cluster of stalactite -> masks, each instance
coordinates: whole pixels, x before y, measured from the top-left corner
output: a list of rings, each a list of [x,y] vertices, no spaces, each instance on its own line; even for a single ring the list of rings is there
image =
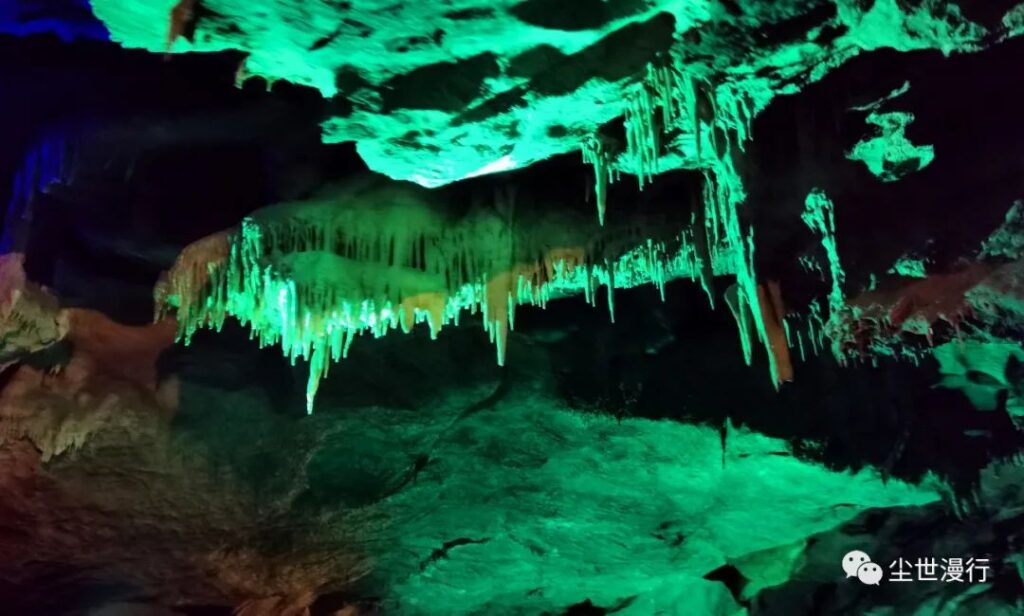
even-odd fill
[[[279,344],[293,361],[301,358],[311,363],[307,401],[311,408],[319,381],[327,374],[330,363],[344,358],[355,337],[366,333],[377,338],[397,328],[407,332],[417,323],[427,323],[433,336],[467,311],[481,314],[484,327],[495,346],[498,363],[504,363],[509,329],[514,328],[515,308],[523,304],[543,307],[554,297],[582,292],[591,305],[598,301],[600,287],[605,287],[609,310],[614,314],[614,290],[652,282],[663,292],[666,281],[681,277],[700,278],[728,272],[713,270],[705,237],[696,242],[692,228],[666,234],[662,221],[641,220],[602,227],[589,218],[556,211],[516,208],[514,195],[501,191],[492,202],[455,218],[434,193],[418,187],[378,179],[354,182],[309,201],[275,205],[247,217],[237,228],[205,238],[187,248],[156,290],[161,310],[176,309],[181,336],[187,341],[199,327],[220,328],[229,315],[248,325],[262,345]]]
[[[741,208],[747,196],[734,162],[751,137],[751,124],[757,105],[741,84],[716,83],[687,71],[677,60],[670,59],[661,64],[649,66],[645,79],[627,94],[625,102],[625,150],[616,154],[610,153],[598,134],[583,145],[584,160],[592,164],[595,171],[595,189],[601,221],[605,220],[607,184],[621,173],[631,173],[637,176],[641,190],[663,169],[661,160],[665,157],[664,137],[670,132],[685,134],[692,145],[679,154],[687,167],[702,170],[705,179],[703,201],[688,232],[695,245],[708,248],[703,256],[708,262],[700,276],[706,290],[711,287],[707,279],[709,271],[724,271],[735,275],[737,281],[725,298],[736,316],[744,357],[748,364],[752,361],[754,339],[759,340],[767,348],[773,382],[777,384],[792,377],[785,331],[785,311],[778,288],[759,284],[753,265],[754,244],[753,231],[741,218]]]

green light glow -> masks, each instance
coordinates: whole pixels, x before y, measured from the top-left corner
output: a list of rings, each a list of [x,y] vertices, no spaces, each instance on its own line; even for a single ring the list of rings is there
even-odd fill
[[[594,166],[599,225],[604,226],[608,183],[625,170],[638,176],[641,186],[658,172],[660,133],[667,127],[693,131],[693,158],[704,170],[703,228],[684,229],[678,237],[681,250],[670,255],[664,243],[649,242],[609,258],[575,248],[593,244],[593,237],[577,234],[574,241],[522,250],[499,220],[475,220],[455,234],[445,232],[445,221],[431,217],[428,209],[403,207],[403,196],[374,207],[384,223],[364,234],[358,230],[371,216],[338,215],[337,208],[290,210],[282,223],[272,213],[244,221],[240,238],[233,239],[228,279],[209,313],[183,322],[186,339],[194,328],[209,321],[218,327],[227,313],[250,325],[262,344],[281,344],[290,358],[311,361],[308,405],[311,410],[317,384],[326,373],[329,362],[341,359],[354,336],[365,331],[377,338],[392,329],[428,321],[434,334],[464,310],[481,311],[488,336],[495,345],[498,361],[503,364],[507,334],[517,304],[545,305],[553,291],[583,293],[592,304],[596,286],[618,287],[655,282],[662,291],[665,280],[685,276],[698,279],[708,291],[712,274],[735,273],[741,344],[748,365],[752,360],[753,335],[767,346],[768,336],[761,310],[753,264],[754,239],[740,220],[739,208],[747,196],[732,159],[750,136],[751,98],[733,84],[701,85],[677,66],[648,68],[647,78],[628,98],[626,151],[614,158],[598,136],[583,144],[583,159]],[[402,247],[428,237],[431,252],[411,261],[382,259],[382,246]],[[697,97],[703,89],[715,112],[707,122],[697,116]],[[355,246],[335,244],[332,240],[342,229],[357,240]],[[768,353],[772,382],[779,383],[775,355]],[[279,308],[268,311],[261,298],[278,297]],[[609,292],[609,311],[614,319],[614,294]],[[569,259],[559,258],[559,250],[570,247]],[[662,123],[658,128],[653,120],[660,107]],[[465,252],[470,261],[452,258]],[[383,292],[374,286],[391,281]],[[435,278],[416,275],[416,268]]]
[[[681,35],[714,24],[744,29],[801,15],[799,8],[753,8],[743,24],[701,2],[660,0],[596,28],[572,32],[535,27],[511,17],[519,2],[511,0],[445,31],[444,45],[396,53],[389,48],[406,26],[409,41],[426,33],[422,25],[449,21],[450,4],[430,2],[396,5],[403,19],[382,18],[383,0],[352,8],[367,29],[338,29],[336,5],[318,0],[307,2],[301,19],[291,14],[290,2],[260,3],[266,11],[251,11],[227,0],[211,0],[194,42],[177,41],[175,51],[214,51],[231,48],[248,52],[245,73],[314,86],[328,97],[339,93],[338,74],[354,75],[352,90],[342,92],[352,105],[352,112],[324,122],[325,142],[353,141],[369,167],[390,176],[434,187],[466,177],[523,167],[579,147],[594,169],[599,224],[605,222],[608,184],[622,173],[634,174],[643,187],[658,173],[673,169],[696,169],[706,174],[704,210],[681,253],[707,290],[711,274],[735,274],[737,306],[750,315],[752,327],[740,326],[741,343],[749,361],[755,337],[768,344],[753,264],[754,238],[738,213],[746,194],[733,160],[750,138],[751,121],[775,96],[794,93],[864,51],[938,49],[946,54],[980,49],[987,33],[952,4],[905,7],[895,0],[836,0],[836,16],[827,25],[843,33],[824,46],[812,34],[762,49],[735,48],[722,40],[714,63],[695,55]],[[645,238],[607,254],[595,255],[580,241],[570,245],[585,255],[568,258],[562,274],[537,276],[539,270],[552,270],[559,259],[536,253],[482,261],[471,278],[461,274],[452,279],[455,262],[450,254],[444,267],[426,273],[420,265],[383,266],[399,282],[383,290],[360,282],[381,273],[367,271],[367,255],[331,252],[312,265],[342,268],[355,278],[328,281],[353,287],[334,295],[318,289],[319,279],[283,286],[286,308],[279,317],[266,317],[262,301],[232,299],[234,293],[277,292],[296,268],[311,264],[287,262],[296,242],[279,246],[273,234],[280,225],[255,222],[266,251],[235,255],[246,242],[235,235],[231,242],[234,279],[247,284],[222,290],[207,312],[230,310],[254,317],[257,330],[295,329],[289,336],[261,334],[262,338],[288,340],[289,356],[311,358],[319,374],[347,342],[319,347],[320,334],[298,334],[321,327],[378,334],[382,329],[426,321],[436,330],[464,309],[480,310],[501,361],[516,303],[544,303],[546,289],[569,285],[593,298],[593,286],[639,277],[616,262]],[[121,44],[163,51],[169,2],[147,3],[94,0],[95,10]],[[909,114],[871,114],[889,140],[863,142],[853,154],[889,179],[929,164],[932,151],[904,142]],[[626,142],[618,149],[588,135],[617,118],[625,118]],[[514,61],[541,48],[563,60],[533,67],[541,72],[511,70]],[[593,53],[631,58],[607,74],[593,71]],[[633,49],[623,35],[629,27],[658,39],[650,48]],[[565,66],[588,67],[570,81],[556,70]],[[442,87],[444,80],[467,81],[466,91]],[[184,297],[186,323],[199,303]],[[657,262],[673,261],[675,248],[667,248]],[[401,267],[439,277],[435,282]],[[404,223],[413,230],[423,221],[412,219]],[[483,232],[497,247],[504,240]],[[338,256],[347,262],[327,264]]]

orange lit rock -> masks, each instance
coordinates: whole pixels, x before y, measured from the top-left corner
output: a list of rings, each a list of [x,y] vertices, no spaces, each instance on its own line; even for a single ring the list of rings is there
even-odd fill
[[[73,345],[72,369],[101,374],[134,383],[151,392],[155,392],[158,384],[156,364],[159,355],[174,343],[177,330],[176,320],[169,318],[147,326],[130,326],[117,323],[102,313],[86,309],[72,308],[66,310],[69,326],[68,339]]]
[[[768,338],[767,343],[769,351],[774,357],[777,382],[792,382],[794,378],[794,373],[784,328],[783,320],[785,316],[785,311],[779,286],[777,281],[770,281],[765,284],[759,284],[757,290],[760,310]]]

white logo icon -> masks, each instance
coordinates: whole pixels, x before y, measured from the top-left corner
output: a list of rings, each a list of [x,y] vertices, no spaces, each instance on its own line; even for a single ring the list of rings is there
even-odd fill
[[[857,572],[860,566],[866,563],[871,563],[871,558],[865,552],[859,551],[851,551],[844,556],[842,560],[842,566],[847,578],[853,577],[857,577]]]
[[[854,577],[866,585],[879,585],[883,575],[882,569],[879,565],[872,562],[870,556],[864,552],[855,550],[848,553],[842,558],[842,566],[847,578]]]
[[[862,564],[858,569],[857,574],[858,579],[864,584],[869,585],[880,585],[880,582],[883,576],[882,568],[877,564],[870,562]]]

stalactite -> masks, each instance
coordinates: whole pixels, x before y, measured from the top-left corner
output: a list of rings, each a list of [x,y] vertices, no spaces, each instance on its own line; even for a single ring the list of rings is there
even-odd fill
[[[728,287],[724,294],[724,299],[732,314],[737,324],[744,360],[748,366],[752,361],[752,335],[753,325],[751,321],[749,308],[747,302],[746,297],[740,294],[738,285],[734,283]]]
[[[791,382],[794,377],[793,369],[789,353],[789,343],[788,334],[784,324],[785,310],[782,301],[780,289],[776,281],[770,281],[765,284],[757,286],[758,297],[762,320],[765,324],[767,336],[767,347],[774,360],[776,379],[776,385],[782,382]]]
[[[750,138],[751,108],[741,90],[728,85],[704,88],[715,112],[709,122],[698,117],[699,81],[674,65],[650,66],[646,80],[627,100],[625,157],[642,186],[657,173],[661,131],[669,127],[695,131],[696,150],[714,152],[714,157],[700,159],[705,179],[702,203],[670,248],[664,241],[645,240],[632,229],[633,249],[610,250],[587,233],[576,242],[545,244],[546,237],[559,237],[566,225],[516,234],[514,202],[499,194],[495,209],[476,208],[464,220],[452,221],[422,195],[399,187],[357,183],[332,196],[269,208],[245,220],[229,238],[227,256],[221,243],[206,271],[208,280],[202,293],[194,291],[204,285],[202,268],[184,265],[167,286],[178,296],[182,334],[186,339],[198,327],[219,328],[229,314],[249,325],[261,345],[280,344],[292,362],[300,358],[310,361],[309,405],[330,362],[345,357],[355,335],[366,332],[378,337],[398,328],[408,332],[415,323],[427,322],[433,337],[464,310],[482,314],[484,328],[495,346],[498,363],[504,363],[509,331],[514,328],[516,305],[546,305],[553,291],[582,291],[588,303],[594,304],[597,286],[606,286],[609,312],[614,319],[614,289],[650,282],[663,294],[665,281],[684,275],[700,282],[710,294],[712,275],[731,273],[737,277],[726,298],[738,321],[745,360],[751,362],[754,337],[767,346],[773,381],[787,380],[791,372],[779,308],[757,283],[753,267],[754,238],[739,216],[746,194],[733,162],[733,150]],[[597,135],[582,145],[583,159],[594,167],[599,222],[604,227],[608,186],[615,178],[616,166],[605,142]]]
[[[742,151],[751,136],[751,124],[755,111],[752,99],[741,86],[730,83],[711,84],[685,70],[677,58],[650,65],[644,81],[627,96],[625,118],[627,142],[626,158],[642,189],[659,170],[661,132],[671,129],[687,131],[693,134],[696,163],[705,175],[704,206],[694,219],[688,243],[694,271],[707,291],[711,288],[710,277],[716,269],[736,273],[736,286],[728,300],[738,320],[745,359],[750,363],[752,350],[751,329],[769,350],[770,369],[773,382],[788,378],[788,345],[783,341],[786,350],[772,348],[779,345],[775,324],[768,318],[773,312],[769,306],[762,306],[762,297],[753,267],[754,242],[752,232],[740,219],[739,211],[746,197],[742,181],[734,166],[734,149]],[[700,116],[700,96],[705,96],[710,107],[710,118]],[[661,127],[656,125],[656,111],[660,107]],[[704,157],[703,152],[713,152],[712,157]]]
[[[185,250],[158,289],[157,298],[166,309],[177,308],[181,336],[186,342],[198,327],[220,328],[228,315],[249,326],[261,346],[280,345],[289,359],[310,361],[309,404],[314,400],[319,379],[326,375],[331,362],[344,358],[355,336],[365,332],[377,338],[397,329],[408,332],[416,323],[427,323],[434,338],[446,324],[455,323],[463,310],[482,314],[484,328],[495,346],[498,363],[504,363],[509,331],[514,328],[517,305],[545,306],[556,289],[561,293],[583,291],[592,303],[596,284],[608,287],[609,310],[614,310],[614,287],[653,283],[663,288],[665,281],[682,276],[695,277],[693,249],[681,234],[676,242],[644,240],[645,228],[620,227],[603,231],[604,239],[596,242],[591,230],[577,230],[580,221],[550,214],[531,222],[517,220],[512,202],[504,195],[496,210],[481,206],[457,221],[449,220],[425,198],[431,193],[408,194],[399,190],[366,188],[341,191],[339,197],[270,207],[243,220],[237,228],[202,240]]]
[[[190,312],[195,306],[209,279],[211,269],[216,269],[228,258],[230,251],[229,232],[221,232],[202,239],[190,245],[179,255],[170,271],[159,281],[155,293],[158,298],[154,305],[157,309],[156,320],[166,316],[167,308],[172,306],[177,308],[179,319],[185,322],[193,322]]]
[[[830,199],[821,191],[816,189],[809,194],[805,201],[805,209],[801,218],[811,231],[819,235],[828,262],[831,281],[831,287],[828,300],[829,304],[828,317],[822,318],[819,311],[813,315],[821,324],[819,335],[823,335],[827,328],[824,321],[834,322],[840,319],[846,305],[845,297],[842,288],[845,281],[845,273],[842,267],[838,253],[834,217],[834,207]],[[845,358],[838,336],[833,336],[832,353],[842,362]],[[815,303],[813,308],[820,311],[820,307]]]
[[[713,257],[709,244],[707,220],[707,210],[702,199],[702,191],[698,188],[694,188],[695,193],[691,195],[692,216],[690,228],[694,250],[695,265],[694,269],[698,274],[700,283],[709,299],[711,307],[715,307],[713,288],[714,266]]]
[[[845,281],[845,275],[839,258],[835,233],[834,212],[833,204],[821,190],[815,190],[810,193],[805,202],[805,210],[801,217],[804,223],[814,232],[821,236],[821,241],[827,257],[832,284],[829,297],[830,309],[835,312],[839,310],[845,305],[845,301],[842,286]]]
[[[626,135],[626,154],[630,162],[631,171],[636,175],[641,190],[652,181],[659,170],[658,165],[660,154],[660,130],[655,124],[655,100],[646,84],[642,84],[639,88],[627,96],[624,122]]]
[[[594,190],[599,222],[603,227],[605,221],[608,186],[615,180],[615,172],[612,167],[612,159],[603,140],[598,136],[594,136],[584,142],[582,146],[583,161],[593,167],[595,176]]]
[[[739,218],[739,208],[746,198],[742,183],[733,164],[731,154],[727,148],[726,155],[716,161],[706,175],[707,188],[705,209],[714,229],[713,234],[716,240],[716,247],[720,243],[732,262],[729,270],[736,273],[737,294],[743,299],[737,302],[740,309],[749,309],[754,330],[759,340],[766,346],[770,344],[767,328],[762,315],[753,264],[754,246],[752,233],[745,229]],[[746,361],[750,362],[751,343],[744,328],[740,329]],[[773,382],[778,382],[779,377],[775,354],[769,353],[770,372]]]
[[[607,282],[606,286],[607,292],[607,297],[609,316],[612,323],[615,323],[615,304],[614,300],[615,280],[615,263],[612,261],[606,261],[605,270],[607,273]]]

